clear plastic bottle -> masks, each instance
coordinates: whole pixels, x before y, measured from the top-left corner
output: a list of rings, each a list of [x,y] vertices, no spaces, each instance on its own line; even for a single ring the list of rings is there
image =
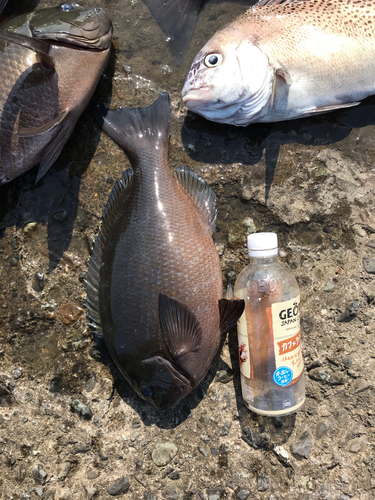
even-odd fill
[[[262,415],[277,416],[293,413],[301,407],[305,399],[305,390],[304,369],[301,344],[299,313],[299,288],[294,275],[277,260],[278,250],[277,234],[273,233],[257,233],[248,236],[248,247],[251,263],[243,269],[236,280],[234,292],[235,298],[245,299],[245,310],[237,324],[241,378],[242,395],[249,409]]]

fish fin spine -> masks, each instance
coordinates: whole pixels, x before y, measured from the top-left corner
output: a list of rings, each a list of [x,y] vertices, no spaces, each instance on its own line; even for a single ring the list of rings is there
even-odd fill
[[[220,326],[220,333],[225,334],[231,327],[235,326],[238,320],[241,316],[244,310],[245,306],[244,300],[240,300],[234,299],[235,300],[220,299],[219,302]]]
[[[215,230],[215,225],[217,216],[216,201],[216,195],[214,191],[204,179],[187,167],[180,165],[176,170],[174,175],[175,175],[182,188],[192,197],[202,216],[204,221],[208,224],[212,234]]]
[[[45,124],[41,126],[33,128],[20,128],[13,136],[20,137],[33,137],[37,135],[41,135],[51,131],[56,127],[62,123],[69,113],[69,110],[64,110],[55,118],[51,120]]]
[[[167,347],[174,361],[178,361],[181,357],[190,352],[196,352],[199,350],[202,336],[202,331],[199,323],[195,315],[190,311],[188,307],[176,300],[163,293],[159,293],[158,307],[160,328]]]
[[[133,173],[131,169],[128,169],[122,173],[122,178],[117,180],[112,190],[102,215],[102,226],[94,246],[93,252],[91,256],[85,283],[86,298],[84,302],[84,306],[86,310],[86,314],[90,321],[91,325],[94,329],[98,337],[103,335],[100,315],[99,298],[100,271],[102,263],[102,257],[103,249],[107,241],[110,230],[113,225],[113,221],[118,217],[124,202],[130,193],[133,179]]]

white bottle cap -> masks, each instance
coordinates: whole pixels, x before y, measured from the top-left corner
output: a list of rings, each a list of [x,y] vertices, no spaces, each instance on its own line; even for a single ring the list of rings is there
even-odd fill
[[[251,234],[247,236],[247,245],[250,257],[258,257],[265,258],[277,255],[278,253],[278,243],[277,234],[272,232],[263,232]]]

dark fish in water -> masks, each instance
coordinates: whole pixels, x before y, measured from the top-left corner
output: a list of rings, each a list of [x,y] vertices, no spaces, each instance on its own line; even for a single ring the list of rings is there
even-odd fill
[[[112,24],[107,14],[99,8],[88,8],[75,6],[71,4],[64,4],[60,7],[42,10],[20,16],[2,24],[0,32],[0,184],[8,182],[40,163],[37,181],[44,175],[57,158],[72,132],[75,125],[91,97],[109,57],[112,35]]]
[[[219,348],[223,333],[237,321],[244,308],[243,301],[222,299],[222,279],[219,259],[212,237],[216,219],[215,194],[203,179],[187,168],[179,167],[173,177],[168,164],[168,150],[170,119],[169,95],[164,93],[148,108],[110,110],[104,119],[103,129],[123,148],[130,159],[133,168],[124,172],[121,180],[117,180],[103,213],[103,224],[89,266],[86,288],[87,293],[86,306],[91,323],[104,340],[119,369],[139,395],[159,409],[172,409],[202,380]]]
[[[177,64],[181,64],[184,55],[190,42],[196,22],[203,0],[144,0],[144,2],[163,31],[168,40],[173,57]]]

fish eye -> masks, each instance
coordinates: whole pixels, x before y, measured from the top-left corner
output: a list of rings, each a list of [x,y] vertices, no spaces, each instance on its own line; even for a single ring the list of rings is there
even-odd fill
[[[65,11],[70,11],[74,10],[75,7],[74,6],[72,3],[65,3],[60,6],[60,10]]]
[[[204,63],[206,66],[206,67],[210,68],[218,66],[222,61],[222,55],[218,53],[212,53],[214,54],[209,54],[205,57],[204,62]]]

